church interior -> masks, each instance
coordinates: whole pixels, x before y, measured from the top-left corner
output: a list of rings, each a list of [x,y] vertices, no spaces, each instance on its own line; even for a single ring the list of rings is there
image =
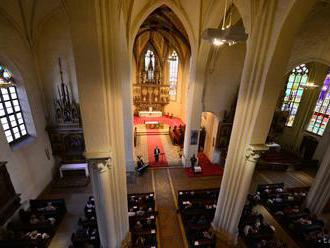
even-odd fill
[[[324,0],[24,0],[0,0],[0,248],[44,248],[187,247],[307,248],[330,247],[330,126],[329,122],[330,110],[330,0]]]

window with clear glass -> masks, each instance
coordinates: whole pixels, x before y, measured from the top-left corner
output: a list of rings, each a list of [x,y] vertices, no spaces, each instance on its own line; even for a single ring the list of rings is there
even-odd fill
[[[326,77],[318,99],[315,107],[314,112],[308,125],[307,130],[308,131],[318,135],[322,136],[325,130],[329,120],[330,110],[330,72],[329,72]]]
[[[301,64],[301,65],[294,68],[290,74],[288,80],[286,87],[285,94],[283,101],[283,103],[281,109],[283,111],[287,111],[288,113],[288,117],[286,122],[286,126],[291,127],[293,126],[294,120],[296,116],[302,96],[304,91],[304,87],[307,83],[308,79],[308,74],[309,70],[305,64]]]
[[[177,53],[174,50],[169,57],[168,62],[169,60],[169,90],[170,100],[176,101],[177,89],[178,75],[178,71],[179,61]]]
[[[0,121],[6,137],[7,141],[9,144],[18,140],[27,135],[26,125],[25,124],[20,104],[17,93],[16,86],[13,85],[5,88],[0,88]],[[7,69],[0,65],[0,80],[3,81],[10,82],[14,83],[14,78],[11,72]]]

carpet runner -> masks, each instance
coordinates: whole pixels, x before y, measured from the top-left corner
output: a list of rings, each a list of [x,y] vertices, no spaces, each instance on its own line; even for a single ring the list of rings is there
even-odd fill
[[[199,153],[198,156],[198,162],[202,170],[202,172],[200,173],[194,173],[191,168],[185,168],[185,172],[187,176],[192,177],[214,176],[222,176],[224,171],[224,170],[220,165],[214,164],[212,163],[204,153]]]
[[[161,141],[161,136],[159,135],[147,135],[148,153],[149,166],[152,167],[163,167],[168,166],[168,161],[167,163],[165,151]],[[157,145],[160,150],[161,154],[164,153],[163,155],[160,155],[159,160],[159,162],[155,162],[154,154],[154,150]],[[155,133],[157,130],[153,129]]]

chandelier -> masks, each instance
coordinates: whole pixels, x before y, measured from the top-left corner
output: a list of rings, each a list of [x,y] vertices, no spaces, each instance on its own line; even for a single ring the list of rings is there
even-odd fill
[[[228,19],[227,16],[227,11],[228,9],[227,4],[227,0],[226,0],[225,5],[224,11],[224,15],[221,28],[209,28],[205,30],[204,31],[202,35],[203,39],[208,41],[217,47],[227,44],[231,46],[239,42],[243,42],[247,40],[249,34],[245,33],[244,25],[232,25],[232,17],[233,3],[231,2],[229,10]]]
[[[299,86],[305,89],[314,89],[319,87],[319,85],[318,85],[313,82],[306,82],[306,84],[302,84]]]

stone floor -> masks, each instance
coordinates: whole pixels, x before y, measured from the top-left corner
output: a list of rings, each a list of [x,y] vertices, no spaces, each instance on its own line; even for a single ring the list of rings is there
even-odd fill
[[[177,213],[177,191],[185,189],[196,189],[220,187],[221,177],[217,176],[213,177],[202,177],[190,178],[186,176],[182,168],[169,167],[165,168],[150,169],[142,176],[138,177],[133,173],[127,175],[127,181],[128,193],[155,192],[157,210],[159,211],[158,221],[159,237],[160,246],[166,248],[186,247],[186,241],[183,228],[180,217]],[[83,208],[87,199],[92,193],[91,184],[86,187],[82,188],[59,190],[51,189],[41,197],[54,198],[64,198],[66,201],[68,212],[63,221],[57,233],[51,243],[50,248],[69,247],[71,234],[75,229],[78,218],[83,215]],[[256,172],[252,181],[250,192],[255,191],[256,185],[260,183],[267,183],[284,182],[287,187],[310,186],[313,180],[313,175],[304,171],[288,172],[266,172]],[[289,243],[289,247],[297,247],[295,243],[291,239],[265,210],[261,208],[260,211],[264,213],[268,221],[277,227],[276,236]]]

